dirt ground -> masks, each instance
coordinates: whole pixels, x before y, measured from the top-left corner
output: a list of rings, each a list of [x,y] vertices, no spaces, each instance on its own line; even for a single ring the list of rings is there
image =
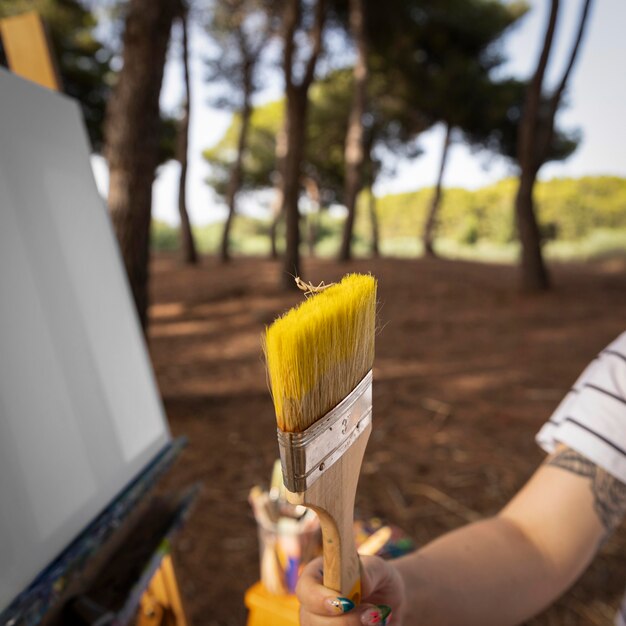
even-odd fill
[[[621,262],[553,267],[556,288],[545,296],[522,296],[516,292],[516,268],[462,262],[382,259],[357,261],[344,265],[318,260],[305,261],[303,277],[314,282],[335,280],[347,271],[371,272],[379,278],[380,326],[374,375],[374,430],[366,454],[356,505],[360,516],[379,516],[402,527],[419,545],[476,517],[495,513],[526,480],[543,457],[533,437],[588,361],[626,327],[626,266]],[[277,450],[274,415],[266,384],[259,339],[265,324],[299,300],[299,296],[278,291],[279,265],[261,259],[237,259],[225,268],[208,258],[197,268],[183,268],[175,257],[159,256],[153,260],[150,349],[173,434],[187,436],[190,444],[167,481],[169,488],[200,480],[204,487],[195,511],[179,537],[175,552],[184,599],[193,626],[237,626],[245,624],[244,590],[258,579],[258,550],[255,524],[246,499],[251,485],[267,483]],[[604,547],[580,582],[551,609],[532,621],[532,625],[610,624],[626,583],[626,531],[623,527]]]

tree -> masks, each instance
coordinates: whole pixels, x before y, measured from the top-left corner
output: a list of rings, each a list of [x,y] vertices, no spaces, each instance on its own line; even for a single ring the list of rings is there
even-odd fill
[[[539,291],[548,289],[550,285],[549,275],[543,259],[541,247],[541,236],[535,213],[533,201],[533,191],[539,170],[546,161],[553,141],[555,117],[560,104],[579,51],[588,18],[591,0],[585,0],[581,12],[576,37],[570,53],[569,59],[558,85],[550,96],[543,95],[543,82],[553,43],[559,8],[559,0],[551,0],[551,6],[542,48],[534,75],[528,86],[521,120],[519,125],[517,157],[520,169],[519,185],[515,200],[515,211],[518,233],[522,248],[521,259],[521,288],[528,291]]]
[[[442,185],[451,139],[451,135],[452,129],[449,123],[445,124],[445,134],[438,175],[435,188],[425,223],[422,236],[424,252],[427,256],[434,257],[435,253],[433,244],[435,227],[436,220],[441,200],[442,192]]]
[[[420,91],[413,94],[413,102],[427,116],[443,123],[445,130],[439,171],[428,213],[421,234],[425,255],[434,256],[434,239],[438,212],[442,196],[442,183],[453,134],[468,140],[484,144],[508,122],[504,113],[509,111],[506,106],[499,107],[495,113],[490,101],[501,84],[492,78],[492,71],[506,61],[499,46],[504,33],[518,22],[528,9],[525,3],[504,4],[490,0],[475,2],[464,0],[443,0],[437,3],[425,2],[420,20],[409,22],[408,39],[423,52],[417,57],[409,55],[407,60],[400,60],[401,66]],[[503,94],[510,94],[508,90],[498,94],[500,101]],[[500,147],[500,142],[495,141],[493,145]]]
[[[303,154],[300,181],[314,203],[321,208],[335,202],[341,202],[343,197],[345,172],[344,147],[352,90],[352,70],[349,68],[332,72],[312,85],[310,91],[310,103],[307,115],[306,134],[307,138]],[[276,173],[281,169],[280,160],[286,151],[285,114],[285,99],[253,108],[250,124],[248,149],[245,154],[241,184],[244,191],[267,189],[269,184],[273,184],[275,192],[270,230],[272,248],[276,248],[276,230],[281,214],[280,200],[282,195],[280,177]],[[202,152],[211,167],[212,174],[207,181],[219,195],[225,195],[228,187],[228,171],[231,155],[236,148],[240,118],[236,116],[218,144]],[[309,228],[309,250],[312,243],[311,236],[318,234]]]
[[[305,29],[308,36],[310,50],[307,57],[301,65],[299,61],[303,52],[297,43],[296,36],[301,34],[303,21],[303,7],[300,0],[286,0],[282,18],[283,60],[283,68],[286,96],[286,111],[285,128],[287,141],[285,154],[282,160],[281,175],[283,212],[286,219],[286,245],[283,265],[282,284],[286,289],[295,289],[295,284],[291,276],[300,274],[300,233],[299,226],[300,216],[298,204],[300,189],[300,175],[305,142],[306,122],[309,101],[308,96],[309,89],[314,77],[316,64],[321,51],[323,30],[326,14],[326,0],[315,0],[312,9],[312,14],[309,27]]]
[[[180,14],[182,59],[185,94],[183,105],[183,113],[179,123],[178,134],[177,157],[181,166],[179,181],[178,206],[181,223],[181,238],[184,261],[188,264],[197,264],[197,254],[186,203],[186,185],[187,181],[189,130],[191,95],[189,64],[188,24],[189,9],[184,0],[181,0]]]
[[[345,143],[345,204],[347,211],[339,257],[340,261],[348,261],[351,256],[351,245],[357,196],[362,184],[362,172],[364,160],[364,149],[365,137],[364,118],[366,111],[368,69],[368,45],[365,21],[365,0],[349,0],[349,14],[350,30],[356,45],[357,54],[353,72],[354,76],[354,90]]]
[[[240,192],[257,191],[271,186],[271,175],[276,166],[276,142],[283,119],[284,100],[277,100],[252,109],[247,149],[244,154]],[[210,166],[210,174],[206,181],[218,195],[225,197],[229,185],[232,155],[236,149],[241,121],[236,113],[225,133],[215,145],[202,151],[203,157]]]
[[[274,200],[272,204],[272,219],[270,229],[270,241],[271,245],[270,258],[275,260],[278,258],[277,235],[278,227],[283,214],[284,203],[283,202],[283,184],[282,173],[284,165],[284,159],[286,152],[287,133],[286,122],[286,116],[283,111],[283,121],[276,135],[275,150],[274,149],[275,161],[275,165],[273,173],[275,181],[274,190]]]
[[[234,160],[229,168],[229,180],[226,191],[226,201],[228,208],[228,214],[225,222],[220,250],[221,262],[228,262],[230,258],[229,236],[236,211],[236,198],[242,184],[242,172],[252,109],[251,101],[257,87],[258,79],[257,75],[261,54],[272,34],[273,22],[273,9],[268,0],[219,0],[215,5],[208,28],[209,33],[217,47],[215,56],[209,60],[209,78],[215,87],[216,81],[223,87],[220,94],[215,100],[214,104],[237,112],[238,128],[238,135]]]
[[[301,183],[311,191],[313,182],[316,188],[313,200],[322,208],[331,204],[343,202],[345,189],[345,141],[353,92],[353,71],[350,67],[330,72],[311,86],[306,128],[307,139],[303,154]],[[427,125],[423,117],[409,106],[395,90],[399,82],[394,80],[395,87],[387,86],[382,76],[376,70],[371,74],[370,86],[372,95],[369,111],[371,122],[365,137],[366,141],[365,154],[368,160],[372,158],[372,165],[367,164],[365,175],[368,187],[373,185],[382,165],[379,160],[372,157],[373,146],[383,147],[396,158],[407,156],[413,158],[417,154],[414,136]],[[280,167],[277,163],[283,151],[278,144],[284,136],[283,125],[285,101],[279,100],[253,109],[251,117],[248,148],[245,154],[241,189],[248,191],[267,189],[270,183],[276,183],[274,174]],[[230,126],[217,144],[202,153],[211,167],[211,176],[207,181],[219,195],[226,195],[231,157],[236,148],[240,120],[236,115]],[[387,165],[386,171],[390,172],[391,159],[386,159]]]
[[[149,239],[152,186],[159,155],[159,129],[160,125],[159,98],[167,49],[172,23],[180,9],[179,0],[130,0],[127,11],[123,41],[123,65],[107,108],[105,127],[105,155],[109,163],[110,179],[108,202],[112,221],[117,236],[141,323],[147,328]]]

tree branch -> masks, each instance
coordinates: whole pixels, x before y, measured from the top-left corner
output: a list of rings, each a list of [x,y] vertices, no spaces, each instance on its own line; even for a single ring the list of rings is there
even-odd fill
[[[553,41],[559,7],[559,0],[551,0],[551,9],[542,49],[535,73],[529,85],[525,102],[522,121],[520,125],[520,130],[518,146],[518,159],[520,165],[535,153],[534,146],[536,145],[534,141],[537,127],[539,106],[541,99],[542,85]]]
[[[554,116],[559,105],[563,93],[565,89],[570,75],[576,60],[584,33],[590,7],[592,0],[586,0],[582,10],[577,35],[572,50],[568,64],[563,74],[562,78],[558,87],[555,91],[551,99],[550,115]]]
[[[285,87],[287,92],[294,89],[293,76],[294,38],[295,31],[299,20],[300,8],[300,0],[287,0],[285,7],[283,21],[283,39],[285,47],[283,57],[283,65],[285,80]]]
[[[543,162],[550,148],[554,135],[555,116],[559,106],[569,78],[575,63],[581,44],[592,0],[586,0],[581,13],[577,35],[571,52],[569,61],[558,86],[550,99],[546,116],[543,120],[539,120],[542,128],[539,135],[541,140],[537,142],[538,148],[537,153],[538,157],[537,161],[539,165]]]
[[[326,0],[317,0],[315,11],[315,20],[310,34],[310,38],[312,42],[312,49],[311,54],[307,62],[306,68],[301,82],[299,87],[307,90],[313,79],[317,59],[321,51],[322,43],[322,36],[326,10]]]

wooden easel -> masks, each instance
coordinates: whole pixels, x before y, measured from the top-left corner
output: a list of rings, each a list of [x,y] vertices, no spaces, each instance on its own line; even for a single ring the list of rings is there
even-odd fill
[[[58,71],[52,55],[44,25],[39,15],[35,12],[29,12],[0,20],[0,32],[10,70],[14,73],[35,83],[53,90],[59,91],[61,84]]]
[[[171,555],[166,555],[159,568],[153,577],[147,590],[142,596],[139,615],[136,626],[188,626],[181,600]]]
[[[39,15],[35,12],[29,12],[0,20],[0,35],[10,70],[17,75],[50,89],[60,91],[62,83],[50,46],[45,27]],[[141,598],[136,622],[137,626],[188,626],[189,623],[185,615],[171,555],[165,553]]]

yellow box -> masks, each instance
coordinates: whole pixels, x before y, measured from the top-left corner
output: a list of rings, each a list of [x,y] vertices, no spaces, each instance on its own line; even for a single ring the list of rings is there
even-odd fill
[[[286,595],[282,596],[271,594],[267,591],[261,583],[258,582],[248,589],[245,595],[245,603],[249,611],[247,626],[299,626],[299,603],[297,599],[294,595]]]

